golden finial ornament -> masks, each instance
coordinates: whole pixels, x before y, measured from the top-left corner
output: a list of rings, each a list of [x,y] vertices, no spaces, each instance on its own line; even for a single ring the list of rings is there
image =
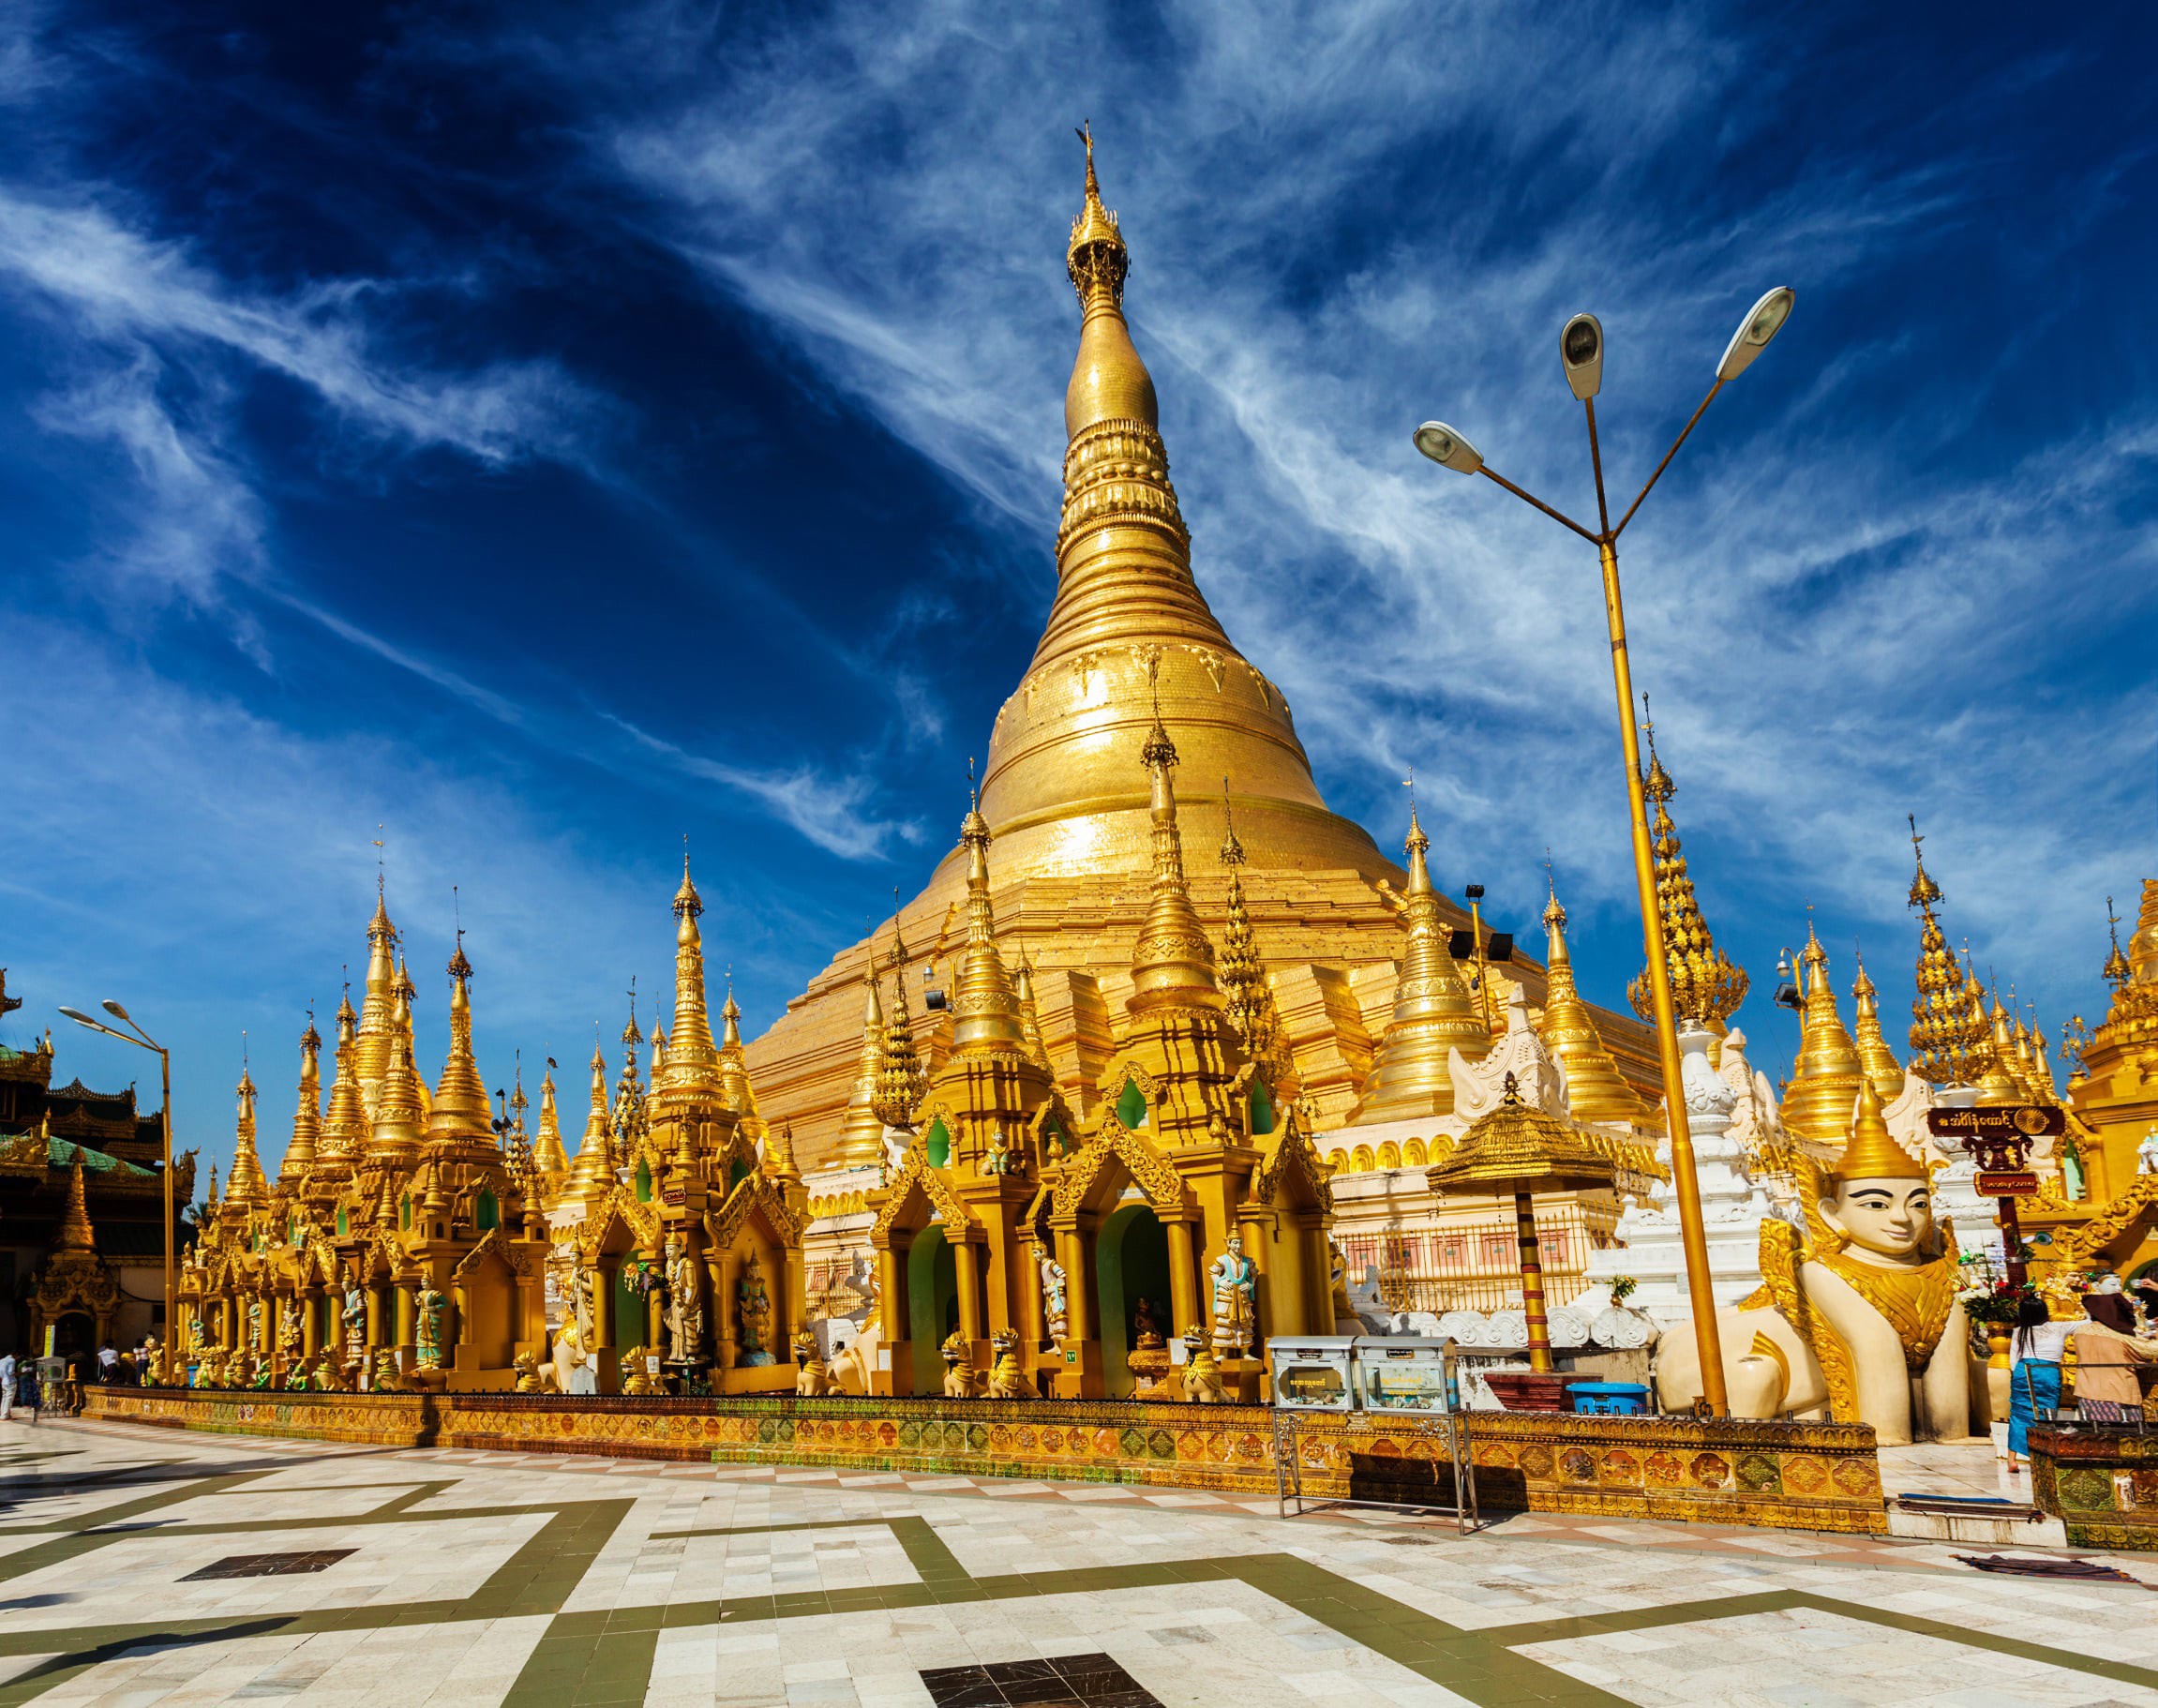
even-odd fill
[[[1410,879],[1399,901],[1407,936],[1392,1011],[1351,1120],[1358,1124],[1447,1115],[1454,1107],[1448,1052],[1458,1048],[1466,1059],[1477,1059],[1489,1052],[1492,1041],[1453,957],[1428,866],[1429,837],[1423,831],[1412,798],[1410,829],[1404,844]]]
[[[1905,1073],[1884,1039],[1879,1017],[1878,990],[1864,967],[1863,957],[1854,947],[1855,974],[1853,987],[1855,1045],[1867,1078],[1885,1105],[1901,1095]]]
[[[243,1072],[235,1090],[237,1108],[234,1158],[227,1193],[227,1203],[247,1209],[264,1207],[269,1202],[269,1189],[257,1150],[257,1091],[246,1063],[245,1036],[243,1032],[244,1055]]]
[[[301,1071],[292,1135],[280,1162],[279,1186],[288,1189],[296,1186],[316,1162],[323,1125],[319,1057],[322,1041],[315,1026],[313,1011],[310,1007],[307,1026],[301,1038]]]
[[[908,957],[894,908],[893,945],[888,963],[893,978],[893,993],[879,1065],[876,1112],[884,1126],[896,1129],[911,1128],[928,1079],[916,1045],[907,991]]]
[[[1740,1006],[1749,986],[1748,975],[1717,948],[1699,906],[1679,836],[1668,807],[1676,787],[1656,752],[1653,722],[1646,720],[1644,700],[1644,727],[1651,764],[1643,790],[1654,806],[1651,834],[1658,907],[1664,934],[1669,978],[1675,1016],[1681,1025],[1695,1024],[1721,1034],[1731,1014]],[[1646,968],[1628,984],[1629,1004],[1644,1022],[1655,1022]]]
[[[1221,1010],[1223,1001],[1214,975],[1214,951],[1191,899],[1184,869],[1173,776],[1179,756],[1162,720],[1157,697],[1153,724],[1141,748],[1141,762],[1149,778],[1152,854],[1149,906],[1135,944],[1131,968],[1133,988],[1126,1008],[1135,1015],[1157,1008]]]
[[[1990,1032],[1981,1008],[1974,1007],[1971,986],[1945,939],[1935,911],[1944,893],[1923,865],[1922,834],[1916,832],[1914,816],[1907,816],[1914,857],[1914,874],[1907,902],[1921,914],[1921,945],[1914,976],[1913,1021],[1908,1036],[1912,1053],[1910,1069],[1934,1086],[1972,1086],[1985,1074],[1990,1052]]]
[[[971,757],[968,762],[970,805],[961,826],[960,843],[967,855],[967,934],[952,997],[952,1054],[962,1056],[998,1052],[1026,1053],[1026,1041],[1015,991],[997,946],[988,864],[991,833],[981,813]]]
[[[2116,987],[2126,982],[2132,977],[2132,968],[2119,943],[2118,929],[2121,919],[2115,908],[2114,898],[2108,894],[2106,901],[2110,948],[2108,955],[2102,970],[2102,976],[2108,984]]]
[[[1296,1076],[1291,1054],[1252,927],[1242,879],[1247,855],[1236,832],[1229,778],[1224,775],[1222,799],[1225,832],[1219,859],[1228,873],[1227,922],[1217,974],[1223,996],[1224,1013],[1240,1039],[1246,1057],[1259,1065],[1262,1078],[1276,1096],[1293,1095]]]
[[[58,1251],[90,1252],[95,1251],[95,1234],[87,1213],[83,1167],[79,1151],[70,1167],[67,1201],[54,1240],[54,1250]],[[210,1200],[215,1203],[215,1174],[213,1169]]]
[[[470,983],[473,969],[464,951],[461,924],[457,929],[455,951],[444,970],[452,981],[449,1008],[451,1042],[444,1066],[434,1094],[426,1130],[430,1140],[492,1139],[491,1106],[473,1055]]]
[[[1850,1133],[1852,1109],[1862,1084],[1869,1084],[1862,1059],[1841,1018],[1829,975],[1829,960],[1809,919],[1807,942],[1800,962],[1803,993],[1801,1048],[1781,1107],[1782,1121],[1787,1131],[1820,1146],[1841,1144]]]
[[[865,991],[862,1039],[858,1056],[856,1076],[845,1114],[839,1147],[834,1161],[840,1165],[874,1165],[883,1154],[882,1131],[885,1124],[877,1112],[885,1042],[886,1021],[880,1000],[874,946],[870,944],[863,982]]]
[[[590,1088],[587,1122],[563,1195],[588,1203],[605,1196],[615,1185],[607,1069],[603,1053],[596,1043],[590,1064]]]
[[[1541,918],[1547,928],[1547,982],[1538,1034],[1565,1077],[1568,1110],[1576,1120],[1595,1123],[1632,1123],[1648,1119],[1650,1109],[1620,1071],[1578,990],[1566,935],[1567,913],[1558,899],[1547,866],[1548,903]]]
[[[534,1153],[534,1162],[550,1194],[568,1177],[570,1164],[562,1141],[556,1088],[553,1077],[554,1059],[548,1056],[541,1086],[540,1114]]]
[[[664,1111],[691,1107],[722,1092],[723,1072],[719,1048],[713,1040],[708,1011],[699,920],[705,908],[691,875],[688,837],[683,837],[682,880],[671,905],[677,926],[674,1023],[667,1038],[664,1066],[655,1053],[652,1073],[655,1096]]]

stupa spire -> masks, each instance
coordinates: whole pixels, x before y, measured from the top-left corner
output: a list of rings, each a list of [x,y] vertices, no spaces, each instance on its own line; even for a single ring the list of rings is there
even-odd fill
[[[1000,1052],[1026,1054],[1027,1044],[1015,991],[997,946],[988,867],[989,828],[980,810],[978,791],[970,791],[970,807],[962,823],[960,841],[967,853],[967,937],[953,993],[952,1055],[958,1056]]]
[[[1740,1006],[1748,988],[1748,976],[1717,949],[1698,904],[1676,827],[1668,809],[1676,787],[1656,753],[1653,724],[1645,718],[1644,723],[1651,763],[1644,788],[1655,808],[1651,830],[1658,906],[1666,945],[1666,957],[1675,1016],[1682,1025],[1691,1021],[1721,1035],[1730,1015]],[[1642,1021],[1654,1024],[1654,1011],[1646,968],[1628,984],[1629,1002]]]
[[[722,1011],[722,1034],[719,1048],[719,1086],[722,1103],[740,1116],[757,1116],[757,1099],[748,1073],[745,1052],[740,1030],[741,1011],[735,999],[730,972]]]
[[[691,876],[689,852],[685,836],[682,881],[671,906],[678,921],[673,1026],[667,1040],[664,1073],[655,1059],[654,1076],[669,1092],[717,1095],[720,1087],[720,1060],[708,1016],[699,920],[704,907]]]
[[[1134,1015],[1157,1008],[1222,1008],[1222,998],[1214,975],[1214,951],[1191,900],[1183,864],[1173,775],[1179,757],[1156,708],[1155,721],[1140,753],[1149,779],[1152,831],[1152,882],[1148,910],[1139,932],[1131,968],[1133,989],[1126,1007]]]
[[[1407,937],[1390,1020],[1378,1047],[1351,1123],[1409,1119],[1451,1113],[1454,1096],[1448,1063],[1449,1051],[1458,1048],[1468,1060],[1487,1055],[1492,1041],[1448,948],[1448,937],[1428,867],[1429,844],[1412,800],[1410,831],[1404,844],[1410,876],[1400,905]]]
[[[1227,922],[1217,973],[1224,999],[1224,1012],[1240,1040],[1247,1058],[1259,1064],[1262,1076],[1275,1094],[1287,1093],[1295,1077],[1293,1060],[1251,922],[1241,876],[1248,858],[1236,831],[1227,776],[1223,780],[1224,839],[1218,858],[1228,873]]]
[[[476,1066],[472,1041],[472,1026],[469,987],[473,969],[464,952],[459,927],[455,951],[444,970],[452,981],[449,1016],[451,1040],[445,1065],[434,1093],[427,1131],[431,1139],[491,1134],[491,1105]]]
[[[1914,873],[1907,903],[1921,913],[1921,944],[1914,975],[1913,1020],[1908,1035],[1911,1050],[1911,1070],[1935,1086],[1974,1086],[1986,1072],[1991,1036],[1981,1009],[1974,1011],[1964,970],[1946,942],[1935,911],[1944,893],[1923,865],[1922,834],[1916,832],[1914,816],[1907,816],[1914,855]]]
[[[367,1119],[357,1071],[356,1016],[350,1001],[350,987],[348,982],[336,1016],[337,1038],[334,1077],[322,1131],[319,1156],[322,1162],[334,1164],[339,1176],[349,1174],[352,1162],[363,1156],[367,1139]]]
[[[1801,977],[1804,984],[1801,1049],[1780,1109],[1783,1125],[1800,1137],[1823,1146],[1841,1143],[1850,1132],[1854,1101],[1867,1077],[1858,1051],[1841,1019],[1830,978],[1828,957],[1809,920],[1808,939],[1801,959]]]
[[[1648,1118],[1647,1107],[1620,1071],[1578,990],[1565,931],[1567,916],[1551,885],[1542,918],[1547,929],[1547,984],[1538,1035],[1564,1072],[1569,1114],[1581,1121],[1630,1123]]]
[[[418,1094],[418,1079],[412,1061],[409,998],[399,990],[393,1011],[389,1056],[375,1109],[367,1157],[368,1162],[404,1168],[416,1161],[423,1139],[423,1112]]]
[[[541,1086],[540,1112],[534,1155],[535,1165],[550,1190],[558,1188],[569,1173],[569,1161],[562,1141],[556,1090],[552,1075],[553,1063],[550,1057]]]
[[[1856,969],[1852,989],[1856,1048],[1866,1074],[1883,1104],[1893,1103],[1902,1091],[1905,1073],[1884,1039],[1880,1022],[1877,989],[1864,966],[1863,958],[1854,951]]]
[[[880,999],[873,944],[868,958],[862,1042],[858,1056],[856,1076],[847,1109],[836,1161],[842,1165],[872,1165],[882,1154],[883,1122],[877,1111],[885,1042],[886,1022]]]
[[[269,1201],[268,1186],[257,1149],[257,1091],[244,1059],[243,1072],[235,1090],[238,1103],[233,1162],[227,1192],[227,1204],[247,1208],[262,1207]]]
[[[322,1041],[317,1029],[310,1011],[308,1024],[301,1038],[301,1071],[292,1135],[280,1163],[279,1181],[287,1187],[297,1183],[316,1163],[322,1126],[322,1110],[319,1058]]]
[[[90,1252],[95,1251],[95,1235],[87,1214],[83,1167],[79,1154],[74,1160],[70,1170],[67,1202],[55,1238],[54,1249],[61,1251]],[[214,1174],[213,1170],[211,1197],[215,1199]]]
[[[614,1185],[607,1065],[597,1042],[590,1063],[591,1076],[588,1119],[565,1190],[566,1194],[590,1202],[605,1196]]]
[[[355,1066],[363,1100],[370,1117],[379,1100],[382,1082],[387,1069],[397,993],[395,955],[397,935],[386,910],[382,873],[378,869],[378,904],[367,930],[368,950],[363,1000],[358,1024]]]
[[[888,963],[893,976],[893,994],[879,1066],[876,1113],[885,1127],[909,1128],[926,1086],[926,1073],[915,1042],[907,994],[907,954],[895,917],[893,924],[893,947]]]
[[[1041,1026],[1030,962],[1022,944],[1013,975],[1014,991],[1027,1054],[1034,1062],[1047,1071],[1053,1071]]]

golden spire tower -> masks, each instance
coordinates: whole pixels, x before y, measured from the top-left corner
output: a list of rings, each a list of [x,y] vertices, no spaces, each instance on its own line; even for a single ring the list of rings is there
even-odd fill
[[[87,1214],[83,1167],[79,1154],[71,1164],[67,1202],[54,1242],[56,1251],[90,1252],[95,1251],[95,1234]],[[215,1173],[213,1169],[209,1197],[213,1204],[216,1198]]]
[[[226,1197],[227,1205],[245,1209],[262,1208],[269,1203],[269,1190],[257,1149],[256,1088],[244,1063],[243,1073],[236,1088],[238,1102],[234,1157]]]
[[[455,952],[444,970],[453,982],[450,1002],[450,1049],[433,1098],[426,1131],[430,1140],[466,1138],[480,1134],[492,1143],[491,1106],[472,1052],[469,983],[473,970],[462,948],[460,929]]]
[[[894,921],[894,945],[889,962],[893,977],[893,999],[879,1062],[877,1092],[874,1109],[885,1127],[910,1128],[926,1085],[926,1074],[916,1045],[907,995],[907,957],[905,943]]]
[[[1454,1104],[1447,1054],[1455,1048],[1472,1061],[1488,1053],[1492,1041],[1448,948],[1447,934],[1428,868],[1429,841],[1412,804],[1411,826],[1405,844],[1410,876],[1401,908],[1407,938],[1391,1019],[1377,1048],[1352,1124],[1367,1124],[1449,1115]]]
[[[1221,1009],[1222,999],[1213,972],[1214,951],[1192,906],[1182,861],[1182,847],[1172,774],[1179,759],[1176,750],[1158,714],[1140,754],[1150,781],[1152,877],[1148,909],[1135,943],[1131,968],[1133,988],[1126,1008],[1135,1015],[1158,1007]],[[986,826],[981,833],[986,847]]]
[[[1828,958],[1809,921],[1808,939],[1800,963],[1804,986],[1801,1049],[1782,1103],[1782,1120],[1787,1131],[1823,1147],[1844,1142],[1851,1131],[1852,1110],[1862,1084],[1868,1083],[1864,1064],[1840,1015],[1830,979]]]
[[[1027,1043],[1016,994],[995,941],[995,924],[987,861],[991,834],[976,798],[963,820],[960,844],[967,850],[967,937],[953,992],[952,1053],[954,1056],[1001,1052],[1027,1054]]]
[[[1990,1053],[1990,1033],[1981,1010],[1974,1014],[1964,972],[1946,942],[1935,912],[1944,894],[1924,866],[1921,845],[1924,839],[1910,817],[1915,871],[1906,905],[1921,912],[1921,944],[1914,975],[1915,991],[1909,1039],[1911,1049],[1911,1070],[1934,1086],[1974,1086],[1985,1073]]]
[[[1851,993],[1854,1004],[1855,1043],[1865,1072],[1883,1104],[1893,1103],[1902,1091],[1905,1074],[1885,1040],[1880,1024],[1877,989],[1864,966],[1863,958],[1854,951],[1856,972]]]
[[[1154,694],[1182,728],[1188,719],[1206,770],[1238,779],[1238,810],[1267,864],[1356,870],[1375,878],[1389,869],[1366,832],[1326,810],[1281,691],[1236,652],[1192,578],[1188,534],[1169,475],[1153,381],[1132,342],[1122,304],[1131,258],[1115,214],[1103,204],[1089,142],[1082,208],[1072,226],[1066,264],[1082,311],[1078,348],[1066,396],[1065,496],[1057,543],[1057,592],[1032,664],[992,730],[981,805],[998,843],[1000,868],[1010,876],[1145,869],[1146,803],[1120,758],[1153,722]],[[947,858],[931,888],[956,889],[965,851]]]
[[[1052,1066],[1040,1023],[1030,962],[1022,945],[1013,974],[1013,982],[1023,1031],[1029,1057],[1047,1071]]]
[[[397,977],[393,958],[397,934],[387,913],[382,876],[378,873],[378,904],[367,928],[368,955],[358,1030],[358,1046],[355,1062],[362,1100],[371,1119],[380,1097],[382,1083],[388,1065],[397,994]]]
[[[1542,918],[1547,928],[1548,973],[1539,1036],[1565,1075],[1568,1110],[1575,1119],[1594,1123],[1632,1123],[1648,1119],[1651,1112],[1618,1070],[1587,1007],[1579,996],[1565,932],[1567,916],[1552,887]]]
[[[1261,1075],[1277,1097],[1294,1093],[1296,1076],[1292,1056],[1251,923],[1241,875],[1248,857],[1235,828],[1227,778],[1223,780],[1225,832],[1218,859],[1228,873],[1227,924],[1217,972],[1224,996],[1224,1010],[1242,1044],[1247,1059],[1259,1063]]]
[[[1748,976],[1717,949],[1700,908],[1669,804],[1676,787],[1655,749],[1653,722],[1646,725],[1651,765],[1643,790],[1655,808],[1651,831],[1658,906],[1666,944],[1666,956],[1674,1011],[1680,1025],[1700,1025],[1720,1036],[1748,990]],[[1645,1022],[1654,1022],[1646,968],[1628,984],[1628,995],[1633,1010]]]
[[[603,1054],[596,1043],[591,1062],[591,1081],[588,1120],[563,1194],[589,1204],[606,1196],[615,1185],[607,1071]]]
[[[567,1177],[570,1165],[562,1142],[558,1104],[551,1060],[543,1077],[535,1155],[535,1164],[551,1196]]]
[[[1992,998],[1988,1019],[1990,1052],[1986,1071],[1978,1083],[1978,1103],[1988,1106],[2005,1106],[2028,1101],[2028,1092],[2017,1077],[2013,1031],[2009,1017],[1996,992]]]
[[[411,1056],[409,998],[399,990],[396,999],[391,1026],[391,1047],[375,1112],[366,1159],[367,1163],[394,1171],[408,1169],[417,1161],[424,1139],[424,1111],[417,1093],[418,1078]]]
[[[350,1178],[355,1164],[364,1155],[368,1136],[368,1124],[357,1071],[356,1016],[351,1003],[348,984],[336,1015],[337,1037],[334,1077],[322,1131],[317,1173],[327,1183]]]
[[[721,1089],[721,1059],[713,1040],[707,1012],[705,977],[698,921],[704,909],[691,875],[685,838],[682,881],[671,905],[677,922],[674,1025],[667,1042],[664,1072],[655,1056],[654,1073],[655,1092],[665,1103],[680,1099],[716,1099]]]
[[[883,1121],[877,1113],[887,1028],[875,974],[865,981],[865,1001],[862,1042],[853,1091],[848,1101],[840,1146],[834,1160],[840,1166],[873,1166],[883,1156]]]
[[[319,1057],[322,1041],[311,1016],[301,1040],[302,1065],[292,1135],[280,1162],[279,1185],[289,1188],[296,1185],[316,1163],[322,1124],[322,1112]]]
[[[735,1000],[730,978],[722,1011],[722,1035],[718,1052],[720,1094],[723,1106],[742,1117],[757,1117],[757,1101],[748,1074],[745,1053],[739,1026],[741,1011]]]

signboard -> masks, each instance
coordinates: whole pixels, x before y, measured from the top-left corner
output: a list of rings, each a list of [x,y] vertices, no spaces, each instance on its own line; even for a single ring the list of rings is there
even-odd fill
[[[2006,1197],[2035,1195],[2040,1190],[2039,1176],[2033,1172],[1978,1172],[1975,1176],[1975,1190],[1981,1196]]]
[[[2060,1106],[2024,1104],[1957,1108],[1934,1108],[1927,1112],[1928,1130],[1933,1135],[1964,1139],[2025,1140],[2046,1135],[2058,1135],[2065,1130],[2066,1110]]]

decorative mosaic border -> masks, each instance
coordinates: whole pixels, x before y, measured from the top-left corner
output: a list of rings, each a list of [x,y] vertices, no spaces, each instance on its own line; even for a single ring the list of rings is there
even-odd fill
[[[89,1415],[195,1429],[412,1446],[582,1453],[695,1461],[1186,1487],[1265,1499],[1276,1494],[1272,1410],[1255,1405],[1201,1406],[1170,1402],[860,1398],[582,1399],[497,1394],[235,1397],[146,1390],[91,1389]],[[1481,1413],[1470,1424],[1481,1507],[1875,1534],[1886,1527],[1873,1435],[1866,1427]],[[1304,1493],[1314,1500],[1424,1487],[1450,1476],[1444,1442],[1411,1419],[1316,1412],[1299,1419]]]

